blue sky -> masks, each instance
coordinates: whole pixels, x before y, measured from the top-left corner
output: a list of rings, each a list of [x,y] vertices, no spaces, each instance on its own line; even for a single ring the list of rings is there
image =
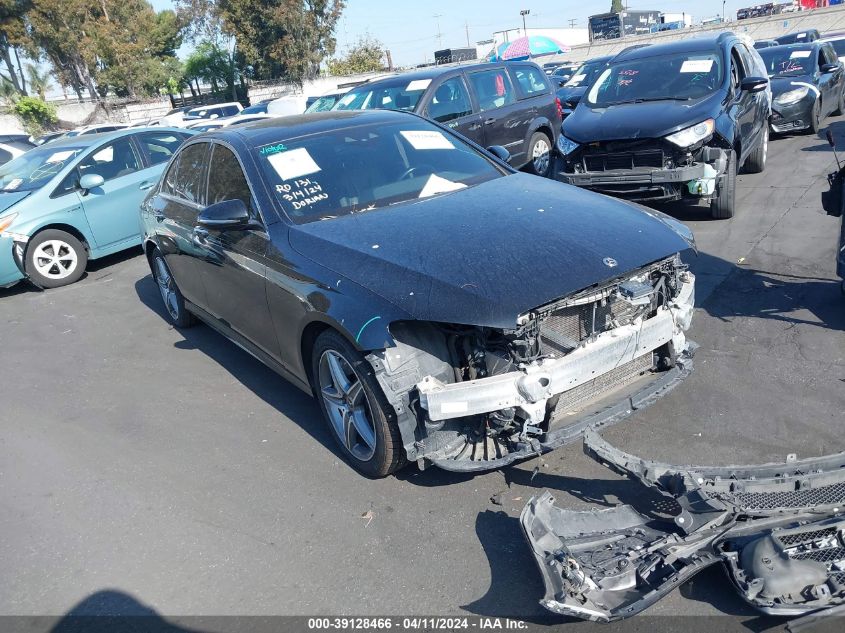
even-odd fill
[[[400,65],[416,64],[433,58],[433,52],[440,47],[437,36],[438,20],[443,48],[467,45],[467,27],[471,43],[490,38],[493,32],[521,27],[520,9],[529,9],[531,12],[526,21],[529,28],[567,27],[571,19],[577,20],[576,26],[585,27],[588,16],[605,12],[610,8],[611,0],[423,0],[349,0],[336,30],[339,53],[366,33],[379,40],[391,51],[394,63]],[[696,20],[721,14],[722,0],[630,0],[627,8],[690,13]],[[759,0],[727,0],[725,7],[727,16],[735,15],[736,9],[759,4]],[[151,0],[155,9],[172,8],[172,3],[168,0]],[[183,47],[180,55],[190,49]]]

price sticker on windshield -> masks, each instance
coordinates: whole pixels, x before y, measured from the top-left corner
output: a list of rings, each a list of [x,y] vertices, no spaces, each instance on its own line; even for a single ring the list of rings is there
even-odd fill
[[[440,132],[435,130],[419,130],[415,131],[401,131],[400,133],[411,145],[415,150],[450,149],[454,149],[454,145]]]
[[[799,51],[792,51],[790,55],[790,59],[797,58],[807,58],[811,55],[812,51],[803,51],[797,50]]]
[[[270,164],[282,180],[286,181],[313,173],[319,172],[321,169],[305,148],[298,148],[292,150],[273,154],[266,157]]]
[[[688,60],[684,61],[680,69],[680,73],[709,73],[712,68],[714,59],[699,59],[697,60]]]

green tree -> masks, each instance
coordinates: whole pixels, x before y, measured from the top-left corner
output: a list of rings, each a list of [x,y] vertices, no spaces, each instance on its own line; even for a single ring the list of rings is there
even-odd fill
[[[350,75],[383,70],[385,53],[383,45],[378,40],[368,37],[361,37],[349,50],[345,56],[327,61],[328,72],[333,75]]]
[[[27,92],[18,50],[27,40],[24,17],[30,6],[30,0],[0,0],[0,55],[6,68],[6,74],[0,72],[0,76],[11,84],[18,93],[26,96]]]
[[[184,75],[190,81],[194,81],[199,91],[199,81],[207,82],[212,85],[212,90],[216,92],[220,90],[222,86],[231,87],[234,80],[231,71],[231,66],[228,54],[217,46],[214,42],[205,40],[199,43],[195,49],[184,63]]]
[[[610,11],[612,13],[619,13],[625,10],[624,8],[622,0],[612,0]]]
[[[30,88],[41,100],[44,100],[46,92],[50,84],[49,76],[46,71],[42,71],[35,65],[29,64],[26,68],[27,76]]]

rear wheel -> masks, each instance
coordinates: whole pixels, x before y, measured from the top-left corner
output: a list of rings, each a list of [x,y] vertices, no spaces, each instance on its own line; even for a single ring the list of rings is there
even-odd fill
[[[726,167],[725,173],[718,179],[716,195],[711,201],[711,216],[715,219],[727,219],[733,217],[735,211],[736,187],[736,170],[737,156],[735,151],[731,150],[728,157],[728,163]]]
[[[759,173],[764,171],[766,165],[769,137],[769,129],[767,124],[762,131],[762,138],[758,146],[747,159],[744,168],[747,173]]]
[[[79,280],[84,273],[87,264],[88,254],[83,244],[75,237],[67,232],[55,229],[47,229],[37,234],[29,243],[27,247],[24,266],[27,275],[31,281],[41,288],[55,288],[71,284]]]
[[[405,455],[394,411],[384,396],[376,379],[371,365],[343,336],[332,330],[326,330],[315,341],[311,359],[314,388],[320,402],[322,413],[345,457],[360,472],[370,477],[384,477],[404,465]]]
[[[552,148],[551,141],[545,133],[541,132],[535,132],[531,137],[529,143],[528,154],[529,158],[528,169],[532,173],[542,177],[549,177],[553,163],[552,158]]]
[[[150,264],[153,278],[156,283],[169,319],[174,326],[180,328],[189,327],[195,323],[195,317],[185,307],[184,299],[161,252],[155,249],[150,259]]]

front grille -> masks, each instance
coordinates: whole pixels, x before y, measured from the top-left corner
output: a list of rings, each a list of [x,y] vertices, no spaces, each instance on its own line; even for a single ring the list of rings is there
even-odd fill
[[[649,353],[619,366],[610,371],[564,393],[560,397],[555,407],[552,417],[554,419],[574,410],[578,405],[597,398],[610,391],[630,382],[644,373],[653,369],[654,365],[653,354]]]
[[[712,496],[728,499],[747,510],[771,510],[779,508],[801,508],[822,505],[845,504],[845,483],[838,483],[830,485],[798,491],[717,493]]]
[[[837,562],[845,559],[845,548],[836,546],[809,550],[790,554],[790,558],[802,560],[810,560],[822,563],[828,563]]]
[[[606,300],[584,305],[562,308],[555,311],[542,322],[540,328],[540,339],[543,353],[567,353],[592,334],[602,332],[631,322],[637,314],[637,307],[622,299],[612,296]]]
[[[647,150],[635,152],[610,153],[600,154],[588,154],[584,156],[584,167],[586,171],[594,172],[599,171],[630,170],[640,168],[662,168],[664,164],[664,158],[662,150]]]
[[[781,535],[776,533],[775,536],[785,547],[790,547],[804,543],[806,543],[836,535],[837,529],[832,527],[819,530],[797,533],[785,534]]]

